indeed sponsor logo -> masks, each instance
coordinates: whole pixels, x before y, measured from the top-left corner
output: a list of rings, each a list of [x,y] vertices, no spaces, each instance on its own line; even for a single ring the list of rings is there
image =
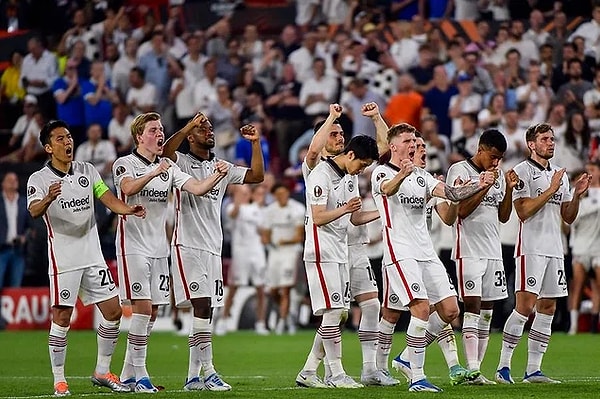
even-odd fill
[[[412,210],[413,209],[422,209],[424,205],[425,201],[423,197],[417,196],[406,196],[400,195],[399,198],[400,203],[404,205],[410,205]]]
[[[61,199],[60,200],[60,205],[62,209],[69,209],[88,206],[88,208],[90,204],[90,200],[89,196],[85,196],[87,197],[79,198],[73,198],[69,200]]]
[[[151,189],[143,189],[140,193],[141,196],[147,197],[151,199],[157,199],[161,200],[162,199],[166,200],[168,196],[168,190],[157,190],[153,188],[149,188]]]

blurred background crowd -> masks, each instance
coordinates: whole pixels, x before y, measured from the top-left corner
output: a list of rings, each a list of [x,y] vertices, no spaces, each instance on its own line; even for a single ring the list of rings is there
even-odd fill
[[[494,127],[504,133],[509,143],[502,168],[511,168],[527,156],[523,132],[529,125],[545,121],[552,125],[558,142],[554,163],[564,167],[573,176],[583,170],[588,160],[600,158],[600,49],[600,4],[590,0],[302,0],[291,1],[97,0],[0,0],[0,64],[3,70],[0,85],[0,172],[4,199],[20,192],[22,200],[28,175],[41,167],[46,157],[38,139],[40,127],[50,119],[61,118],[69,124],[77,147],[75,159],[93,163],[109,186],[113,185],[111,166],[116,157],[129,153],[133,144],[128,125],[136,114],[151,111],[160,112],[167,136],[180,129],[198,110],[208,115],[215,129],[217,156],[237,164],[250,164],[250,146],[238,133],[239,126],[250,122],[260,129],[267,176],[258,195],[265,204],[274,200],[270,192],[275,182],[283,182],[298,201],[305,201],[300,165],[312,137],[315,122],[324,119],[332,102],[345,107],[341,121],[347,139],[357,134],[375,135],[374,125],[359,112],[365,102],[376,102],[388,125],[406,121],[419,129],[428,145],[427,170],[444,175],[450,164],[474,155],[481,130]],[[0,220],[2,249],[20,252],[23,263],[9,274],[0,266],[0,285],[47,285],[46,232],[41,220],[31,221],[23,211],[23,220],[14,228]],[[114,259],[114,217],[99,205],[97,215],[106,259]],[[452,243],[451,231],[434,222],[434,240],[447,263]],[[518,223],[514,219],[503,228],[504,242],[510,263]],[[232,225],[226,221],[226,241],[230,241]],[[375,258],[378,237],[372,236]],[[253,196],[238,194],[249,202]],[[362,191],[369,192],[366,179]]]

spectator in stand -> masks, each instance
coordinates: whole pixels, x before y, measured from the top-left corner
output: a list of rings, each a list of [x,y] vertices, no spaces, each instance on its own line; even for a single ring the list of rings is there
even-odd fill
[[[260,142],[264,163],[264,170],[268,172],[270,164],[270,153],[269,144],[264,135],[264,128],[265,124],[263,119],[256,114],[255,114],[248,117],[241,122],[244,124],[252,124],[256,129],[260,137]],[[252,152],[251,143],[243,137],[239,137],[235,146],[235,164],[240,166],[251,167]]]
[[[130,87],[126,95],[126,103],[134,115],[156,111],[158,102],[158,94],[155,86],[151,83],[145,80],[145,71],[139,67],[135,67],[131,69],[129,77]]]
[[[371,83],[372,77],[380,70],[381,65],[366,58],[365,53],[365,46],[359,41],[353,41],[350,45],[349,49],[345,55],[341,53],[341,61],[342,87],[346,87],[347,83],[354,78],[359,78]]]
[[[242,105],[232,99],[229,88],[227,84],[221,84],[217,86],[217,100],[210,103],[207,116],[212,122],[215,141],[214,153],[217,157],[232,162],[234,161],[234,145],[238,139],[239,116],[242,109]]]
[[[480,134],[477,123],[477,113],[466,113],[461,116],[461,131],[459,134],[459,138],[452,142],[452,151],[448,158],[450,164],[471,158],[477,153]]]
[[[430,46],[432,52],[434,63],[435,64],[445,61],[448,57],[448,47],[443,35],[442,31],[439,27],[435,26],[428,32],[428,42]]]
[[[538,48],[543,44],[549,41],[551,35],[546,31],[544,29],[544,17],[541,11],[535,9],[531,11],[529,19],[529,28],[523,36],[523,39],[532,41]]]
[[[563,139],[567,124],[566,117],[566,108],[564,104],[555,100],[551,105],[548,115],[547,119],[547,123],[552,127],[555,136],[555,140],[559,142]]]
[[[407,72],[411,68],[417,66],[419,59],[419,44],[410,37],[411,28],[409,23],[396,21],[389,24],[394,40],[390,47],[389,51],[395,63],[395,70],[399,73]]]
[[[337,53],[338,48],[337,45],[330,36],[329,31],[329,27],[326,22],[322,22],[317,25],[315,29],[317,40],[315,51],[316,56],[325,60],[326,64],[326,70],[331,72],[334,68],[333,56]]]
[[[478,122],[479,126],[483,129],[493,128],[497,128],[502,122],[506,108],[504,93],[495,93],[491,98],[489,105],[478,113]]]
[[[420,45],[418,55],[419,60],[416,66],[409,68],[408,72],[412,75],[415,80],[415,89],[420,93],[424,93],[433,87],[433,69],[435,65],[434,63],[435,59],[430,45],[428,43]]]
[[[296,73],[296,78],[300,83],[304,83],[313,76],[313,67],[316,56],[317,35],[311,32],[307,32],[304,36],[301,47],[290,54],[289,53],[288,62],[292,64]]]
[[[38,102],[35,96],[29,94],[24,97],[23,113],[18,119],[12,129],[12,135],[8,143],[9,149],[13,149],[17,144],[20,139],[21,142],[19,147],[0,159],[0,163],[5,162],[19,163],[20,162],[31,162],[43,150],[38,140],[40,127],[34,115],[39,112],[37,106]]]
[[[426,165],[425,169],[432,174],[444,175],[448,167],[447,157],[450,151],[450,142],[447,136],[440,134],[439,133],[436,115],[429,114],[422,117],[421,122],[421,128],[420,130],[422,138],[426,145]]]
[[[556,94],[560,88],[560,86],[568,82],[570,78],[569,73],[569,61],[573,59],[578,59],[577,55],[578,53],[578,46],[573,42],[569,43],[565,43],[563,47],[563,59],[562,63],[555,66],[552,75],[552,88]],[[592,81],[593,79],[593,74],[589,65],[581,60],[581,76],[583,80]]]
[[[227,81],[218,77],[217,74],[217,64],[216,59],[208,59],[204,65],[204,78],[201,80],[195,83],[193,91],[193,103],[196,110],[205,114],[207,113],[211,102],[216,101],[217,99],[217,94],[216,89],[219,84],[227,84]]]
[[[181,60],[170,59],[169,64],[169,73],[172,78],[172,82],[169,97],[169,104],[174,106],[175,120],[174,130],[177,131],[181,129],[193,118],[197,111],[193,105],[193,90],[195,79],[185,66]]]
[[[582,111],[575,111],[570,113],[567,119],[567,127],[563,137],[560,142],[555,151],[554,157],[556,164],[567,169],[571,174],[575,172],[584,170],[586,163],[589,159],[590,147],[589,149],[591,135],[589,125]]]
[[[78,76],[84,79],[90,79],[91,60],[86,57],[85,43],[81,40],[79,40],[74,43],[69,52],[69,59],[75,63],[77,70]]]
[[[284,55],[287,61],[291,53],[300,48],[300,46],[298,43],[298,36],[296,28],[294,25],[286,25],[283,29],[280,36],[280,40],[277,42],[277,46],[281,49]]]
[[[204,76],[204,64],[208,58],[205,54],[202,53],[202,49],[204,42],[204,38],[199,34],[190,34],[186,40],[187,53],[180,59],[186,69],[193,77],[195,82],[201,80]]]
[[[561,11],[554,13],[552,24],[552,28],[549,32],[549,37],[547,43],[552,45],[554,50],[553,59],[553,63],[556,65],[560,65],[563,60],[563,45],[567,42],[570,32],[567,26],[567,18],[565,13]]]
[[[112,70],[111,81],[121,100],[124,100],[128,91],[130,86],[129,77],[131,69],[136,66],[138,61],[137,57],[138,43],[136,39],[131,36],[124,41],[124,50],[113,66]]]
[[[239,54],[239,40],[236,38],[230,38],[227,43],[227,53],[217,58],[217,76],[227,81],[230,88],[234,88],[237,83],[237,80],[242,68],[244,61]]]
[[[117,157],[115,146],[111,141],[102,139],[103,130],[99,124],[91,124],[87,130],[87,138],[89,139],[76,148],[75,157],[75,161],[88,162],[94,166],[107,186],[114,187],[112,175],[112,166]]]
[[[552,44],[546,43],[540,46],[540,70],[545,86],[550,87],[552,80],[552,73],[555,67],[554,60],[554,48]]]
[[[516,89],[508,87],[508,84],[506,80],[506,76],[504,71],[500,69],[497,69],[492,76],[494,89],[488,93],[484,97],[484,103],[490,103],[491,95],[495,93],[504,93],[507,108],[511,108],[516,109],[517,104],[516,93]]]
[[[523,21],[512,19],[510,26],[510,38],[505,42],[497,46],[497,51],[500,55],[505,54],[509,49],[514,48],[518,50],[521,55],[521,65],[524,69],[529,65],[531,60],[539,61],[539,49],[533,41],[523,38],[524,30]]]
[[[534,120],[544,120],[549,107],[552,95],[550,89],[543,84],[540,66],[534,63],[528,67],[527,83],[521,85],[516,88],[517,101],[531,103],[535,109]]]
[[[454,19],[459,20],[467,20],[474,21],[478,19],[480,15],[478,2],[467,0],[449,0],[448,5],[449,9],[454,9]]]
[[[352,79],[348,85],[348,89],[349,95],[339,101],[346,111],[346,115],[352,120],[352,137],[359,135],[366,135],[376,139],[376,129],[370,117],[363,115],[362,110],[365,103],[376,103],[379,109],[385,109],[386,102],[381,96],[372,91],[364,81],[360,79]]]
[[[576,46],[576,57],[582,61],[584,65],[584,70],[591,71],[595,70],[597,62],[595,53],[591,53],[586,51],[585,44],[585,39],[581,36],[574,36],[572,41]],[[584,80],[591,80],[588,75],[584,75]]]
[[[325,75],[325,60],[317,58],[313,63],[313,76],[302,83],[299,95],[299,105],[303,108],[305,113],[310,117],[327,114],[329,110],[329,104],[334,103],[338,93],[338,83],[336,79]]]
[[[507,52],[505,56],[506,61],[504,64],[504,72],[507,82],[507,87],[514,89],[525,84],[526,80],[526,69],[522,67],[520,63],[521,55],[519,51],[514,48],[510,48]]]
[[[58,76],[57,61],[55,55],[46,49],[40,37],[34,36],[28,40],[28,49],[29,53],[25,56],[21,69],[21,84],[28,94],[34,95],[37,99],[38,108],[43,112],[46,117],[51,118],[55,116],[56,112],[56,106],[51,89],[53,83]]]
[[[580,25],[569,37],[568,41],[571,42],[575,37],[579,36],[583,37],[585,47],[583,51],[588,54],[593,54],[597,59],[600,55],[600,49],[598,46],[598,38],[600,35],[600,4],[595,3],[592,12],[592,19],[589,21]]]
[[[472,77],[468,73],[460,72],[457,78],[458,93],[450,98],[448,113],[449,117],[452,118],[452,130],[450,138],[452,142],[456,141],[461,135],[463,114],[467,114],[476,113],[480,111],[482,107],[482,98],[480,94],[474,92],[473,89]]]
[[[507,147],[502,162],[502,169],[506,171],[510,170],[528,156],[528,152],[523,139],[523,130],[519,127],[518,120],[518,113],[516,108],[510,108],[505,111],[502,123],[498,128],[504,135],[507,142]],[[513,259],[513,252],[510,252],[510,258]],[[512,246],[517,241],[512,241]]]
[[[259,94],[261,98],[265,98],[266,92],[264,85],[255,78],[254,68],[250,62],[247,62],[243,67],[238,78],[237,84],[232,94],[234,100],[240,103],[245,103],[247,93],[251,91],[255,92]]]
[[[276,86],[272,94],[266,100],[265,105],[274,119],[273,129],[277,140],[278,148],[278,152],[282,160],[284,159],[294,141],[299,137],[308,125],[306,116],[303,108],[300,104],[300,95],[301,87],[300,83],[296,81],[294,67],[288,63],[283,66],[282,78]]]
[[[593,88],[585,92],[583,99],[584,104],[585,108],[585,116],[589,119],[590,128],[595,132],[600,131],[600,69],[595,70],[595,75],[593,83]]]
[[[475,40],[465,47],[465,51],[469,52],[472,51],[483,53],[481,58],[486,59],[492,56],[496,43],[491,39],[490,34],[491,33],[490,26],[488,21],[482,19],[478,21],[476,26],[477,30],[478,38],[474,38]]]
[[[448,113],[451,98],[458,93],[458,89],[453,85],[449,79],[444,65],[438,65],[434,67],[433,76],[433,87],[424,94],[424,102],[425,114],[430,113],[436,117],[439,132],[449,140],[452,130],[452,122]]]
[[[32,223],[27,210],[26,198],[19,195],[19,183],[18,176],[12,172],[7,172],[2,179],[0,202],[0,292],[6,287],[20,287],[24,276],[25,266],[24,248],[26,243],[26,234],[28,228]]]
[[[91,68],[90,79],[86,81],[82,82],[81,89],[83,97],[85,101],[84,111],[85,117],[85,125],[88,126],[94,123],[98,123],[102,126],[103,130],[107,130],[110,121],[112,117],[112,108],[113,104],[118,103],[119,99],[117,93],[113,90],[109,80],[105,75],[104,70],[104,66],[102,61],[94,61]]]
[[[120,56],[118,48],[116,44],[112,42],[110,42],[105,45],[104,50],[104,58],[103,56],[104,61],[105,71],[105,75],[112,78],[112,71],[116,62]]]
[[[420,120],[423,107],[423,96],[414,89],[415,85],[413,77],[410,74],[406,73],[400,76],[398,80],[398,93],[391,97],[383,115],[386,121],[389,126],[405,122],[413,126],[418,129],[420,128]]]
[[[244,31],[240,43],[240,55],[246,60],[254,65],[259,64],[263,56],[264,52],[264,44],[262,40],[260,40],[258,30],[256,25],[252,24],[244,25]]]
[[[464,62],[464,71],[472,78],[472,83],[473,91],[481,95],[488,93],[494,89],[493,82],[489,73],[485,68],[479,66],[480,58],[478,52],[466,52],[463,54]]]
[[[207,41],[206,42],[206,47],[205,54],[209,57],[214,57],[218,58],[226,56],[228,52],[227,43],[229,42],[231,35],[231,25],[229,20],[230,16],[225,16],[207,29],[205,33]]]
[[[577,58],[574,58],[568,61],[568,69],[569,81],[560,86],[556,96],[559,101],[565,104],[568,112],[579,111],[583,111],[585,108],[583,101],[583,97],[585,92],[593,88],[592,82],[582,79],[582,70],[583,62]]]
[[[0,102],[2,110],[2,120],[0,123],[2,128],[8,128],[14,125],[22,109],[24,97],[26,93],[21,84],[20,79],[22,62],[25,54],[19,50],[13,50],[10,55],[10,64],[2,73],[0,80]]]
[[[463,70],[465,66],[465,62],[463,56],[463,48],[458,40],[452,39],[448,44],[448,61],[443,65],[446,71],[447,77],[451,80],[449,81],[454,81],[459,70]]]
[[[163,112],[167,104],[171,81],[168,71],[168,51],[169,47],[165,41],[165,33],[161,30],[156,30],[153,34],[150,43],[152,48],[147,53],[140,57],[138,65],[145,73],[145,80],[155,86],[157,93],[157,111]]]
[[[304,32],[307,32],[312,24],[316,19],[320,12],[320,2],[317,0],[300,0],[295,2],[296,4],[295,24]]]
[[[85,139],[85,106],[82,88],[85,80],[78,75],[77,62],[69,58],[66,64],[64,76],[57,78],[53,84],[52,89],[57,106],[57,115],[60,120],[64,120],[69,126],[72,137],[76,146],[82,143]]]
[[[134,147],[133,139],[130,128],[133,118],[125,104],[119,103],[113,107],[113,116],[108,127],[108,138],[113,144],[117,152],[117,156],[121,157],[129,154]]]

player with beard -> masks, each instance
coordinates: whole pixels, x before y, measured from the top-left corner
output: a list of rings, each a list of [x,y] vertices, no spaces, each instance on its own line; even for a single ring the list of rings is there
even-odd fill
[[[227,174],[228,166],[222,162],[214,166],[204,180],[198,180],[183,171],[169,159],[163,157],[164,132],[159,113],[150,112],[138,115],[131,124],[131,131],[136,147],[131,154],[117,159],[113,165],[113,174],[118,196],[128,203],[139,203],[147,208],[146,219],[119,217],[116,237],[117,255],[121,297],[122,301],[131,301],[132,317],[123,369],[121,373],[121,381],[137,392],[154,393],[158,390],[150,381],[146,367],[146,358],[148,339],[160,305],[170,303],[170,282],[168,261],[169,247],[165,232],[169,192],[174,188],[199,196],[209,193]]]
[[[110,363],[118,339],[120,320],[122,313],[114,281],[106,264],[101,250],[94,211],[94,198],[98,199],[114,213],[122,215],[133,215],[144,218],[147,210],[141,205],[128,205],[116,198],[103,181],[98,172],[89,162],[73,162],[74,147],[72,137],[67,124],[59,119],[45,124],[40,133],[40,140],[50,158],[43,168],[30,176],[27,186],[28,210],[33,218],[43,217],[48,231],[48,252],[49,258],[50,294],[52,310],[52,320],[49,335],[49,350],[54,382],[54,396],[66,396],[70,394],[64,373],[67,345],[67,336],[73,311],[77,298],[81,298],[84,305],[95,303],[102,315],[97,331],[97,342],[98,352],[96,368],[92,378],[93,384],[107,387],[116,392],[128,392],[130,388],[121,384],[118,377],[110,372]]]
[[[454,287],[450,284],[444,267],[436,253],[427,230],[425,216],[425,201],[428,195],[459,201],[466,199],[493,183],[493,174],[486,172],[481,174],[479,182],[459,187],[448,186],[420,168],[415,168],[413,161],[416,148],[415,128],[403,122],[388,129],[388,142],[390,150],[390,161],[375,168],[372,175],[372,189],[377,208],[384,223],[384,239],[386,246],[384,253],[384,294],[383,315],[379,325],[380,336],[387,336],[387,344],[377,350],[383,351],[381,366],[386,367],[395,325],[406,305],[412,314],[407,333],[407,342],[411,371],[411,383],[408,391],[420,391],[441,392],[439,388],[427,381],[423,371],[425,349],[428,343],[433,341],[440,331],[456,317],[459,313]],[[436,311],[429,315],[429,303],[435,304]]]
[[[561,382],[544,375],[541,370],[542,359],[550,341],[552,320],[556,307],[556,298],[567,296],[567,281],[565,276],[561,230],[562,223],[571,224],[577,216],[581,199],[589,188],[591,176],[584,172],[575,183],[572,193],[566,171],[550,162],[555,150],[555,138],[553,129],[549,124],[541,123],[529,127],[525,135],[526,143],[531,154],[529,158],[515,166],[514,170],[519,179],[513,194],[513,203],[520,220],[519,232],[515,249],[516,267],[515,289],[516,293],[516,306],[504,325],[502,346],[500,359],[496,374],[496,382],[504,384],[514,384],[510,371],[512,355],[523,333],[524,326],[535,309],[535,317],[528,335],[528,360],[523,382],[530,383],[557,383]]]
[[[176,133],[165,142],[164,155],[177,163],[182,170],[197,178],[205,178],[221,164],[227,165],[228,173],[211,191],[201,196],[193,196],[179,190],[175,191],[176,211],[176,220],[172,243],[173,287],[176,306],[181,307],[193,306],[193,323],[188,337],[189,351],[188,373],[183,390],[205,390],[221,391],[230,390],[231,386],[222,380],[215,370],[212,353],[212,324],[213,308],[222,307],[224,290],[221,257],[223,237],[221,223],[221,206],[228,184],[261,183],[264,178],[264,162],[261,149],[259,132],[253,125],[245,125],[240,129],[242,137],[251,142],[252,151],[250,168],[242,167],[218,159],[212,151],[215,145],[213,126],[206,116],[199,113],[181,130]],[[190,148],[189,152],[183,153],[177,151],[184,139],[188,141]],[[204,376],[199,376],[202,369]]]

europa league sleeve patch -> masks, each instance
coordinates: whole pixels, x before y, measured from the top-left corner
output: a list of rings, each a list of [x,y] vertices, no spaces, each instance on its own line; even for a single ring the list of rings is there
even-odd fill
[[[318,185],[317,184],[314,188],[313,192],[314,196],[318,198],[319,196],[320,198],[323,193],[323,192],[322,188]]]

